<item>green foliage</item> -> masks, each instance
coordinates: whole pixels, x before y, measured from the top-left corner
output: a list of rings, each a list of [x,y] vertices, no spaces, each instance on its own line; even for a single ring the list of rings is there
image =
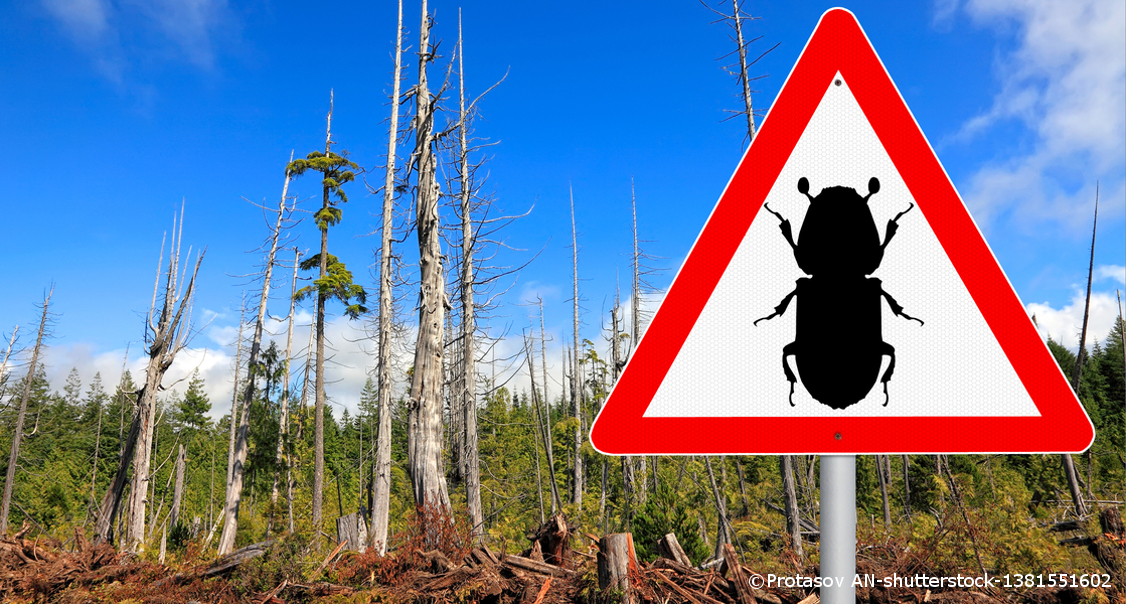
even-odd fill
[[[298,290],[295,295],[295,299],[300,302],[315,294],[322,295],[327,299],[335,299],[346,305],[345,315],[352,319],[357,319],[368,310],[364,305],[366,301],[366,291],[362,286],[354,283],[352,272],[332,254],[327,254],[326,259],[326,276],[314,280],[313,285],[304,287]],[[300,269],[305,270],[319,269],[320,254],[313,254],[301,262]]]
[[[180,429],[185,431],[189,434],[195,434],[203,430],[210,423],[207,414],[211,408],[210,402],[204,391],[205,384],[196,369],[193,373],[186,392],[178,407],[174,412],[174,420]]]
[[[332,201],[330,196],[334,195],[339,202],[348,202],[347,197],[341,188],[342,185],[354,180],[354,173],[350,170],[358,170],[359,166],[347,159],[347,151],[340,155],[330,152],[326,155],[318,150],[309,154],[306,159],[293,160],[286,168],[288,174],[292,176],[300,176],[309,170],[321,172],[323,176],[325,207],[315,215],[318,226],[322,231],[327,231],[328,227],[337,224],[341,217],[341,210],[331,207]],[[336,211],[325,211],[331,208]]]
[[[657,541],[670,532],[675,534],[679,543],[694,564],[701,562],[709,555],[709,550],[699,535],[696,515],[689,513],[684,498],[670,486],[661,484],[655,492],[651,493],[634,517],[632,525],[634,538],[634,544],[638,555],[642,560],[650,561],[659,557]]]

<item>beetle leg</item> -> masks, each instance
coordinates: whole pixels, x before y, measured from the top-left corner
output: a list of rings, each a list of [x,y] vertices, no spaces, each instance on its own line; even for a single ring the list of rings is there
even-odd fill
[[[903,312],[903,307],[897,303],[893,297],[885,291],[881,290],[882,295],[886,298],[892,311],[895,315],[903,317],[909,320],[918,321],[922,327],[925,323],[920,319],[910,316]]]
[[[781,301],[779,305],[775,307],[775,312],[770,315],[761,318],[754,321],[753,325],[757,326],[760,321],[768,320],[774,317],[782,315],[786,310],[793,297],[797,295],[797,288],[791,292]]]
[[[914,207],[914,203],[910,203],[909,208],[897,214],[895,218],[888,221],[884,243],[881,246],[881,250],[885,249],[895,234],[898,228],[898,224],[897,223],[900,218]]]
[[[780,229],[784,237],[793,250],[797,251],[797,244],[794,242],[792,234],[792,228],[788,219],[784,219],[780,214],[770,209],[768,205],[764,203],[764,208],[780,220]]]
[[[782,362],[785,375],[790,384],[789,402],[792,408],[795,404],[792,399],[794,393],[796,381],[796,377],[786,361],[787,356],[796,355],[799,347],[796,341],[783,347],[783,355]]]
[[[888,405],[889,399],[887,385],[893,373],[895,366],[895,350],[893,346],[882,341],[879,348],[880,355],[887,355],[890,359],[889,365],[881,379],[885,396],[884,408]]]

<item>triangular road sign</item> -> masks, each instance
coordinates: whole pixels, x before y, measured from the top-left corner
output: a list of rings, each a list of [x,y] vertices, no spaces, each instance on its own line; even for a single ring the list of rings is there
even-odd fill
[[[1092,423],[1030,321],[1017,296],[856,19],[844,9],[826,11],[591,429],[594,448],[607,454],[772,454],[1077,452],[1087,449],[1094,437]]]

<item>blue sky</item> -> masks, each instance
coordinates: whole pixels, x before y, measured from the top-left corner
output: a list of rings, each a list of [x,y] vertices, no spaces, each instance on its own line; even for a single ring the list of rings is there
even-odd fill
[[[127,343],[135,376],[141,364],[139,343],[163,236],[182,200],[186,201],[185,245],[207,248],[196,303],[197,336],[170,373],[168,383],[197,366],[204,373],[218,412],[227,404],[239,297],[261,254],[255,250],[268,232],[259,210],[242,199],[276,204],[290,150],[301,156],[323,146],[329,89],[335,89],[334,140],[379,183],[384,159],[395,25],[394,2],[367,3],[324,10],[317,3],[255,2],[237,5],[217,0],[40,0],[12,6],[4,13],[0,53],[0,144],[9,160],[0,165],[0,201],[11,260],[0,270],[0,331],[6,337],[18,323],[22,346],[33,344],[34,306],[52,281],[57,319],[45,359],[55,388],[74,365],[87,383],[95,370],[114,384]],[[637,189],[639,233],[665,273],[651,280],[659,287],[670,282],[745,149],[745,125],[723,111],[740,107],[736,80],[721,68],[732,63],[728,29],[698,3],[476,3],[463,8],[467,84],[471,96],[506,77],[481,103],[476,133],[499,143],[489,149],[489,186],[501,211],[530,213],[503,234],[511,248],[497,263],[521,264],[543,250],[510,286],[488,329],[516,333],[529,324],[527,300],[543,296],[554,353],[569,338],[571,270],[568,187],[574,187],[585,339],[597,340],[617,282],[629,284],[631,177]],[[1081,314],[1096,180],[1101,189],[1092,334],[1106,336],[1125,277],[1126,77],[1124,6],[1115,0],[1060,3],[1047,0],[942,0],[929,3],[851,2],[853,10],[1027,308],[1051,336],[1075,347]],[[743,7],[759,19],[747,25],[753,53],[779,45],[753,68],[756,108],[767,110],[827,4],[750,1]],[[331,232],[330,247],[369,286],[380,200],[358,183],[350,186],[342,224]],[[353,406],[370,363],[358,327],[336,316],[329,331],[338,350],[328,392],[337,405]],[[441,58],[429,77],[439,79],[456,43],[458,4],[432,1]],[[310,209],[320,186],[308,176],[289,188]],[[418,5],[406,2],[406,30],[412,49],[417,49]],[[292,231],[302,249],[318,245],[315,227],[308,221]],[[303,348],[309,315],[300,315],[296,348]],[[278,295],[269,311],[284,316],[288,306]],[[416,68],[407,54],[406,85],[414,82]],[[499,347],[501,357],[519,347],[511,339]],[[289,290],[284,269],[277,285]]]

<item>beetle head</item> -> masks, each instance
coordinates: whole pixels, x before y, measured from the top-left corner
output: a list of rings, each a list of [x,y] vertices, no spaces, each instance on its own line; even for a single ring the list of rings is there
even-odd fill
[[[801,177],[798,183],[798,191],[809,199],[810,204],[801,228],[795,253],[799,266],[806,274],[828,278],[855,278],[870,275],[879,265],[883,255],[879,237],[868,203],[869,198],[880,189],[879,179],[871,178],[868,184],[868,195],[862,197],[852,188],[836,186],[823,188],[816,197],[809,194],[810,185],[808,179]]]

